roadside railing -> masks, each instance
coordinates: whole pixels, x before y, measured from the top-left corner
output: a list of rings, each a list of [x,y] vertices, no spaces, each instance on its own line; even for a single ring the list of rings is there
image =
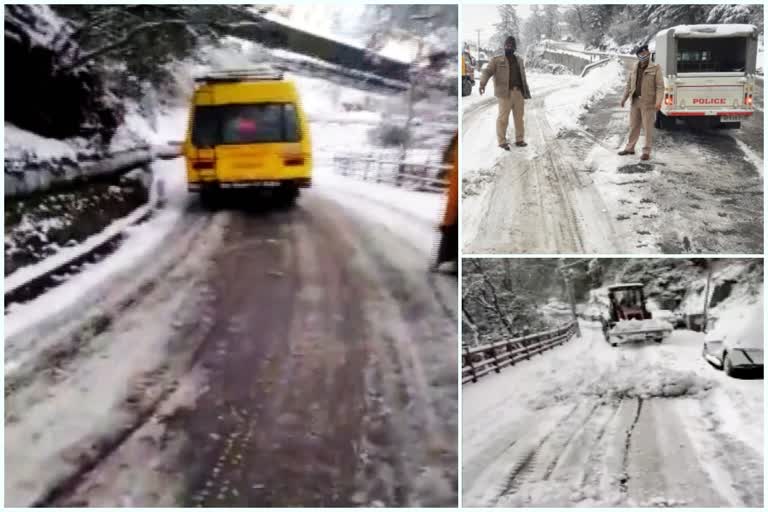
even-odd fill
[[[499,373],[504,367],[511,366],[521,361],[560,345],[571,339],[576,332],[576,322],[570,322],[558,328],[494,343],[472,347],[464,346],[462,354],[462,383],[476,382],[480,378],[492,372]]]
[[[448,168],[444,163],[427,160],[423,162],[416,162],[412,160],[400,160],[373,154],[345,155],[334,155],[334,168],[339,174],[360,179],[366,181],[388,184],[420,191],[443,192],[446,186],[446,175]]]
[[[580,77],[584,77],[591,70],[597,67],[604,65],[613,60],[613,58],[606,58],[591,63],[585,66],[581,72]]]

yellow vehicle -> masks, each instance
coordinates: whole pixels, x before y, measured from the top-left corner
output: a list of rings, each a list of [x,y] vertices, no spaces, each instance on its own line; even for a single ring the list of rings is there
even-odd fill
[[[441,234],[435,266],[437,270],[446,263],[451,263],[450,270],[453,274],[457,272],[458,254],[458,162],[457,158],[458,136],[455,133],[444,154],[443,163],[448,168],[446,196],[446,207],[440,228]]]
[[[475,81],[474,76],[473,60],[467,52],[463,52],[461,59],[462,87],[462,96],[470,96]]]
[[[211,73],[195,80],[197,84],[192,100],[187,135],[183,146],[189,191],[200,191],[203,202],[207,202],[222,189],[243,188],[272,188],[291,202],[299,195],[299,188],[311,186],[312,166],[310,133],[295,85],[280,74],[271,70],[251,69]]]

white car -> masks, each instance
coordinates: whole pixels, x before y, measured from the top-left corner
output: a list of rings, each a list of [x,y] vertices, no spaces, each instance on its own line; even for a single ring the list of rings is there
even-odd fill
[[[707,321],[708,331],[704,340],[702,355],[708,362],[721,369],[729,376],[734,376],[738,374],[759,373],[762,377],[763,367],[763,338],[762,331],[763,319],[762,311],[758,311],[741,324],[718,325],[717,319],[711,318]]]

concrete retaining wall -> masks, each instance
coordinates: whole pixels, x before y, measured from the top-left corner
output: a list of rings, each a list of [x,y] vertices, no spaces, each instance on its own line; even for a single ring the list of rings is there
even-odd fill
[[[550,62],[560,64],[566,67],[573,73],[577,75],[581,75],[582,71],[586,65],[590,64],[590,60],[572,55],[557,52],[545,51],[542,56]]]

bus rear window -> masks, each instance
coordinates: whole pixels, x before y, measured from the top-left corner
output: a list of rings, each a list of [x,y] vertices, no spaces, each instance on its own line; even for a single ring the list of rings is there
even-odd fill
[[[720,72],[744,72],[746,68],[746,58],[747,40],[742,37],[733,37],[731,38],[705,38],[699,39],[681,38],[677,40],[677,73],[685,73]]]
[[[238,104],[207,106],[199,106],[195,108],[192,131],[192,144],[197,147],[212,147],[217,145],[280,142],[296,142],[300,140],[297,113],[294,105],[281,103],[262,103],[258,104]]]

